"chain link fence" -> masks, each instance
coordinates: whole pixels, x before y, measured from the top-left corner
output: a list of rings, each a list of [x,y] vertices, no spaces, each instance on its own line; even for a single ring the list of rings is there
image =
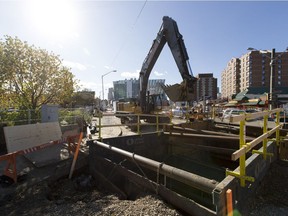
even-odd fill
[[[1,110],[0,113],[0,123],[8,126],[23,125],[27,124],[31,124],[39,122],[41,122],[41,116],[39,111],[33,110],[27,109],[29,110],[21,110],[13,109],[9,109],[7,110]]]
[[[12,126],[30,124],[40,123],[42,122],[41,117],[41,110],[30,110],[32,109],[25,110],[21,110],[12,109],[8,110],[0,110],[0,123],[1,125]],[[59,108],[58,111],[58,120],[61,126],[62,125],[78,124],[80,120],[82,123],[86,122],[86,125],[90,123],[92,119],[92,112],[86,109],[82,108]]]

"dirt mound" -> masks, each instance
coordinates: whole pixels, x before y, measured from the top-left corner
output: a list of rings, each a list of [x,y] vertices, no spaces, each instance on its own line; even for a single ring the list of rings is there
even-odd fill
[[[138,197],[134,200],[121,200],[116,196],[94,185],[94,180],[89,176],[82,176],[72,180],[66,179],[62,179],[50,185],[46,182],[42,182],[24,191],[20,191],[15,194],[5,198],[5,203],[2,199],[0,206],[1,215],[13,216],[24,215],[42,216],[75,215],[73,216],[82,215],[108,215],[154,215],[165,216],[169,215],[173,216],[182,215],[155,195],[146,193]]]

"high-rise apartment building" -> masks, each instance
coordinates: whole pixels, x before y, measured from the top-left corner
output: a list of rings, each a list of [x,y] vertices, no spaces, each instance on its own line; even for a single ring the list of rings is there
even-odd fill
[[[161,86],[163,84],[165,84],[165,79],[150,79],[152,80],[148,80],[148,85],[147,90],[148,90],[150,94],[163,94],[164,92]]]
[[[238,58],[232,58],[228,63],[225,69],[222,71],[221,76],[221,92],[222,98],[226,98],[229,97],[234,94],[238,93],[240,88],[238,80],[239,80],[240,74],[240,59]]]
[[[127,88],[126,87],[126,80],[118,80],[120,81],[115,81],[113,82],[114,92],[114,100],[117,100],[127,98],[126,95]]]
[[[198,74],[197,78],[196,91],[196,101],[202,100],[206,98],[217,99],[217,78],[215,78],[213,77],[213,73],[204,73],[202,74]]]
[[[249,87],[263,87],[270,88],[271,70],[271,52],[264,53],[260,51],[251,51],[238,58],[234,58],[230,60],[226,67],[222,72],[221,77],[221,89],[222,97],[230,97],[234,94],[241,92],[245,90]],[[274,57],[273,66],[274,69],[272,73],[272,85],[273,89],[277,89],[277,87],[288,87],[288,52],[276,52]]]
[[[113,88],[109,88],[108,91],[108,100],[109,102],[113,100],[114,96],[114,89]]]

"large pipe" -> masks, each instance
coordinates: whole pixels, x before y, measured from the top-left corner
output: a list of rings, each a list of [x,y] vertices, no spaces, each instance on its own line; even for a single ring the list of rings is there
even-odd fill
[[[209,193],[211,194],[216,187],[218,183],[216,180],[212,180],[180,169],[155,161],[151,159],[147,158],[141,156],[112,146],[99,141],[94,141],[93,143],[99,146],[112,151],[121,155],[124,156],[132,161],[134,161],[143,166],[154,171],[167,176],[171,178],[181,182],[198,189],[204,192]]]

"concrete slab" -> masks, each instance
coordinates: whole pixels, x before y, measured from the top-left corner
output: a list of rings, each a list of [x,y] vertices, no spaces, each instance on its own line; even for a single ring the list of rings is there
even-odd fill
[[[26,125],[4,127],[4,131],[7,149],[8,153],[9,153],[30,148],[43,144],[48,143],[51,141],[59,140],[62,138],[62,134],[59,123],[57,122],[51,122],[49,123],[41,123]]]
[[[36,167],[40,167],[59,162],[62,160],[65,160],[73,156],[69,155],[68,149],[62,144],[54,144],[56,145],[49,146],[43,149],[33,152],[24,155],[24,156],[33,163]]]

